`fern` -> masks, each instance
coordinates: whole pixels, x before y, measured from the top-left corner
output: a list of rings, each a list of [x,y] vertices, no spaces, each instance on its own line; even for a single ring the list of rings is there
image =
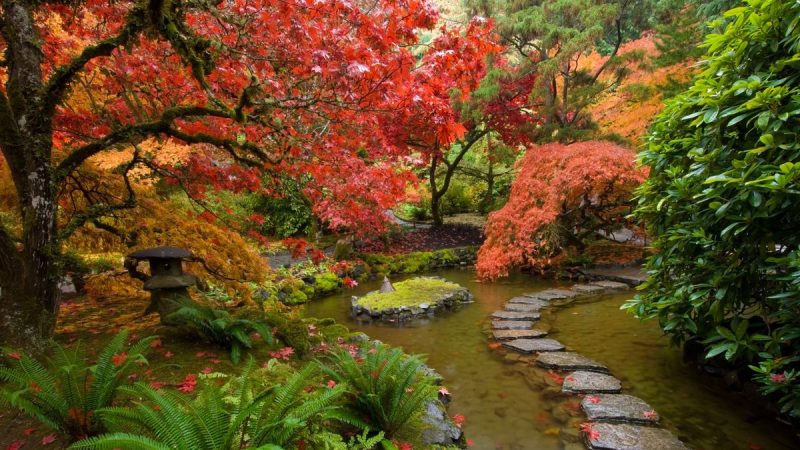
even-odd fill
[[[320,362],[324,371],[336,381],[351,386],[352,406],[357,416],[366,416],[390,438],[395,436],[414,420],[421,416],[427,404],[437,398],[437,390],[431,378],[423,373],[424,363],[420,357],[406,355],[399,349],[394,349],[381,345],[377,345],[362,357],[354,357],[347,351],[339,349],[331,353],[328,362]]]
[[[179,323],[183,323],[195,329],[200,336],[221,347],[229,350],[231,361],[238,365],[244,350],[252,348],[253,344],[250,335],[255,332],[259,333],[267,344],[272,342],[272,335],[269,327],[266,322],[233,317],[227,310],[193,304],[186,304],[170,315],[170,320]]]
[[[0,391],[0,402],[16,408],[50,428],[69,435],[74,439],[95,435],[104,431],[103,425],[96,417],[96,410],[111,405],[118,394],[127,374],[134,363],[147,363],[144,354],[154,337],[144,339],[126,349],[127,332],[123,331],[115,336],[107,346],[102,349],[94,365],[89,366],[80,343],[69,349],[57,343],[52,343],[52,356],[43,362],[22,354],[19,360],[7,366],[0,366],[0,378],[5,384]]]
[[[286,447],[291,448],[312,429],[314,425],[335,417],[332,413],[338,410],[337,400],[345,393],[346,386],[318,390],[312,393],[304,392],[314,377],[314,365],[309,366],[293,375],[286,383],[258,391],[252,388],[254,362],[252,357],[245,366],[242,373],[221,387],[204,382],[197,397],[190,399],[178,393],[159,391],[140,383],[129,389],[132,396],[142,399],[129,407],[112,407],[100,409],[98,413],[112,433],[87,439],[72,445],[72,449],[109,449],[116,448],[149,449],[230,450],[247,447],[268,450],[276,450]]]

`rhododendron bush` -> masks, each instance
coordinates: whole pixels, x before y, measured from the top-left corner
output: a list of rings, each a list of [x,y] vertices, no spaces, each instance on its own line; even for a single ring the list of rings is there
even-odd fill
[[[512,267],[526,265],[541,267],[564,255],[566,246],[581,251],[586,240],[599,232],[610,232],[622,226],[631,226],[626,217],[630,212],[632,191],[645,180],[646,172],[636,166],[634,151],[611,143],[602,141],[588,141],[569,145],[551,144],[530,148],[517,165],[518,175],[512,186],[508,203],[501,209],[489,215],[486,227],[486,240],[478,254],[477,270],[480,278],[489,279],[506,276]]]

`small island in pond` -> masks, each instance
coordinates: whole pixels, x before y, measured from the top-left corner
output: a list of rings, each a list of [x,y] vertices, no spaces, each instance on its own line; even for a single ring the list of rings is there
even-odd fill
[[[391,285],[386,279],[383,288],[379,291],[373,291],[362,297],[352,297],[352,310],[354,317],[363,320],[377,320],[389,322],[401,322],[424,316],[432,316],[443,311],[453,310],[466,303],[472,302],[473,297],[469,290],[457,284],[438,277],[417,277]]]

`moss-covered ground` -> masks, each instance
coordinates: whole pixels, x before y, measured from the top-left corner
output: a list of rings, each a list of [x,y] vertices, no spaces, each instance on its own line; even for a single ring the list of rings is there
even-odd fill
[[[381,311],[394,308],[407,307],[416,307],[426,303],[432,305],[447,295],[459,290],[463,289],[460,285],[437,278],[427,277],[419,277],[394,284],[395,291],[384,293],[375,291],[370,293],[358,300],[359,305],[371,311]]]

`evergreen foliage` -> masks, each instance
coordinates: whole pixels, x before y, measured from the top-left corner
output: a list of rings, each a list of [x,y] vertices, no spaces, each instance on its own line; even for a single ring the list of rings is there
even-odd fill
[[[200,336],[221,347],[229,349],[231,361],[236,364],[240,361],[242,352],[253,347],[252,333],[258,333],[266,343],[272,343],[272,334],[269,326],[263,321],[234,317],[226,310],[204,305],[186,304],[169,316],[170,320],[176,323],[184,323],[194,329]]]
[[[640,296],[625,306],[639,317],[656,318],[676,342],[694,341],[704,344],[709,359],[719,355],[737,366],[751,365],[765,393],[780,395],[785,412],[800,418],[800,274],[797,261],[800,256],[800,202],[798,187],[800,168],[800,2],[784,0],[752,0],[725,13],[723,19],[710,25],[712,29],[724,26],[719,34],[710,34],[705,42],[707,66],[688,90],[669,102],[653,127],[640,161],[651,168],[650,178],[639,191],[637,215],[654,237],[658,253],[647,261],[649,277]]]
[[[424,362],[417,356],[406,355],[399,349],[377,344],[361,356],[339,348],[333,351],[326,362],[321,363],[323,371],[333,378],[337,383],[345,383],[350,387],[349,392],[351,407],[358,417],[366,417],[371,425],[381,430],[390,438],[408,429],[407,427],[422,415],[428,403],[437,400],[437,389],[431,377],[426,374]]]
[[[134,450],[167,449],[218,450],[232,450],[246,447],[264,450],[277,450],[294,447],[300,439],[313,433],[315,423],[335,416],[338,407],[336,403],[346,389],[343,385],[307,393],[305,391],[314,378],[314,366],[310,365],[295,374],[284,383],[262,391],[253,390],[253,360],[245,366],[242,374],[221,387],[206,382],[196,398],[191,399],[174,392],[159,391],[140,383],[131,389],[132,394],[142,398],[131,407],[105,408],[99,412],[103,420],[113,432],[76,443],[70,449],[109,449],[122,448]]]
[[[19,359],[9,358],[9,365],[0,366],[0,380],[5,383],[0,392],[0,403],[19,409],[49,428],[68,435],[74,440],[104,432],[103,424],[97,420],[96,412],[100,409],[111,406],[117,397],[131,367],[140,363],[148,363],[144,355],[154,337],[144,339],[127,346],[128,333],[124,331],[116,335],[99,354],[97,360],[93,365],[89,365],[81,344],[77,342],[72,349],[56,343],[52,343],[52,356],[42,362],[25,354],[19,355]]]

